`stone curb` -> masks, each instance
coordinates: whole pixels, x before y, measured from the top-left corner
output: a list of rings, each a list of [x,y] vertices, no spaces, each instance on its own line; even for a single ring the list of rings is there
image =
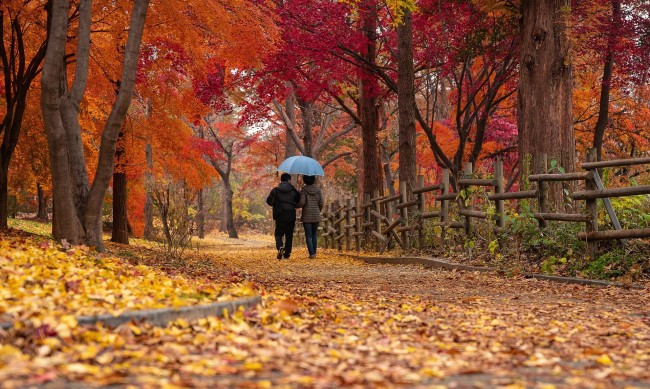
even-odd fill
[[[369,257],[344,253],[337,253],[337,255],[344,256],[363,261],[370,264],[415,264],[422,265],[428,268],[439,268],[449,270],[458,270],[487,272],[495,272],[498,270],[492,268],[459,264],[432,258],[420,257]],[[610,286],[637,289],[644,289],[644,287],[639,285],[628,285],[620,283],[571,277],[567,277],[555,276],[531,273],[524,273],[526,278],[563,283],[587,285],[600,286],[605,287]]]
[[[191,320],[203,318],[210,316],[220,317],[224,316],[224,311],[231,313],[239,309],[239,307],[250,308],[262,302],[260,296],[252,296],[229,301],[225,301],[202,305],[173,308],[147,309],[142,310],[125,312],[117,316],[107,314],[92,316],[77,316],[77,322],[81,325],[92,325],[99,323],[112,328],[131,321],[141,321],[145,320],[155,326],[162,327],[175,320],[181,318]],[[9,322],[2,322],[0,328],[5,330],[10,328],[14,325]]]

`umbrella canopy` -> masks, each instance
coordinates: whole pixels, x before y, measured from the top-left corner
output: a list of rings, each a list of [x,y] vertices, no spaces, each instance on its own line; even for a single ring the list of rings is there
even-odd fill
[[[324,171],[319,163],[315,160],[309,157],[303,156],[292,156],[283,161],[280,165],[277,170],[292,174],[297,174],[319,176],[325,176]]]

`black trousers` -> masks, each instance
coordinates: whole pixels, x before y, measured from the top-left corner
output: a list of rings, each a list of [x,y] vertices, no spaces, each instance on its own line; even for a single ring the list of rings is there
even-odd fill
[[[289,258],[292,250],[292,246],[293,236],[295,225],[295,221],[280,221],[276,220],[275,235],[276,245],[276,249],[279,249],[280,247],[284,247],[284,258]],[[282,242],[284,237],[284,243]]]

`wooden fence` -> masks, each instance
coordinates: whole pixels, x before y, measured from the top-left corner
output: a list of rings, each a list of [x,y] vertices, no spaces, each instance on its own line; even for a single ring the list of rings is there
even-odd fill
[[[382,196],[377,193],[361,202],[357,197],[343,200],[336,200],[326,205],[323,211],[323,221],[320,225],[322,246],[348,250],[374,247],[378,252],[383,252],[393,243],[405,250],[417,247],[425,248],[425,220],[433,218],[433,226],[439,226],[443,238],[449,228],[463,230],[468,237],[472,233],[473,219],[493,219],[495,231],[502,231],[505,226],[505,201],[516,201],[527,199],[538,206],[534,216],[542,229],[547,227],[547,221],[553,221],[585,223],[585,230],[577,234],[578,238],[587,242],[587,251],[593,254],[598,248],[598,241],[612,239],[620,240],[650,237],[650,228],[632,229],[622,229],[609,199],[615,197],[650,194],[650,185],[608,189],[604,187],[598,171],[603,168],[650,164],[650,158],[601,161],[596,162],[595,150],[591,150],[585,163],[580,164],[583,171],[567,173],[559,172],[549,172],[545,159],[537,173],[527,176],[532,189],[505,193],[502,161],[495,161],[493,178],[474,178],[471,164],[466,165],[463,176],[457,180],[458,192],[451,192],[449,170],[443,170],[441,183],[434,185],[425,186],[423,176],[418,176],[417,188],[407,189],[405,183],[400,184],[400,193],[392,196]],[[584,213],[570,213],[548,212],[548,187],[550,182],[573,183],[582,184],[580,190],[568,192],[568,198],[574,202],[585,201]],[[464,201],[470,188],[483,187],[487,193],[486,200],[495,204],[490,213]],[[598,199],[602,200],[615,230],[598,230]],[[451,207],[455,207],[458,220],[451,220]],[[436,203],[432,209],[427,209],[427,201]]]

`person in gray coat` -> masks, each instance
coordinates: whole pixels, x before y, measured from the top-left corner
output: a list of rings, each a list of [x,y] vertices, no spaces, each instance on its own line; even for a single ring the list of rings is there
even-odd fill
[[[319,223],[322,220],[321,213],[324,203],[322,194],[319,188],[315,184],[315,176],[303,176],[304,185],[300,192],[300,199],[297,205],[298,208],[302,208],[301,220],[303,224],[309,256],[312,259],[316,257],[317,243],[317,232]]]

